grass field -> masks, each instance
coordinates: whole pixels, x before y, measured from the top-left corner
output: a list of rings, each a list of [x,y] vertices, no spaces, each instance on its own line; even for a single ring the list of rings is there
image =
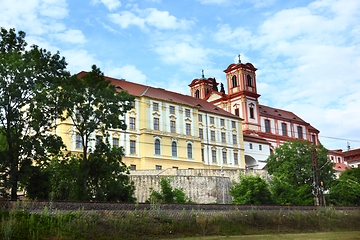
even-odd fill
[[[292,234],[283,234],[253,235],[231,236],[221,236],[199,237],[195,237],[183,238],[171,239],[174,240],[223,240],[227,239],[234,240],[242,240],[246,239],[257,240],[279,240],[277,239],[286,240],[360,240],[360,231],[350,231],[346,232],[328,232],[314,233]]]

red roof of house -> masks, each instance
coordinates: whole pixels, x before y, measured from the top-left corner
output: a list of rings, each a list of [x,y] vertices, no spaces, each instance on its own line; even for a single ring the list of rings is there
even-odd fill
[[[105,78],[111,82],[115,86],[118,91],[124,90],[128,91],[132,95],[138,97],[144,96],[149,97],[155,99],[171,102],[183,104],[192,107],[196,107],[200,110],[206,112],[217,114],[225,116],[242,120],[241,118],[218,107],[204,100],[192,97],[192,96],[180,94],[175,92],[169,91],[161,88],[157,88],[140,84],[127,81],[123,79],[118,79],[105,76]],[[83,72],[78,73],[76,76],[81,77],[88,72],[81,71]]]
[[[317,132],[319,132],[316,128],[312,127],[309,123],[306,122],[302,119],[296,115],[292,112],[280,109],[270,107],[263,105],[259,105],[259,109],[260,115],[265,117],[268,116],[274,118],[283,119],[287,121],[300,123],[304,125],[308,125],[308,128]]]
[[[334,170],[343,172],[344,171],[348,168],[352,168],[351,167],[343,163],[335,163],[335,166],[333,168]]]

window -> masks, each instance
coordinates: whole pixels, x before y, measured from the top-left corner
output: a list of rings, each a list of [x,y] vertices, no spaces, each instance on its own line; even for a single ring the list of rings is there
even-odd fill
[[[215,141],[215,131],[211,131],[211,141]]]
[[[216,150],[212,150],[212,162],[215,163],[217,162],[216,157]]]
[[[237,144],[237,135],[235,134],[232,135],[233,144]]]
[[[226,142],[226,137],[224,132],[221,132],[221,140],[222,142]]]
[[[155,144],[154,142],[155,148],[155,155],[160,155],[160,140],[159,139],[155,139]]]
[[[135,154],[136,152],[136,148],[135,144],[136,144],[135,140],[130,140],[130,154]]]
[[[249,108],[250,118],[253,119],[254,119],[254,108],[252,107]]]
[[[170,121],[170,131],[173,133],[177,132],[176,131],[176,122],[174,121]]]
[[[271,132],[270,129],[270,120],[266,119],[265,122],[265,132],[270,133]]]
[[[282,134],[283,136],[287,136],[287,124],[286,123],[282,123],[281,125],[282,129]]]
[[[113,138],[113,145],[112,143],[113,147],[119,147],[119,138]]]
[[[97,135],[96,138],[96,145],[102,142],[103,142],[103,137],[99,135]]]
[[[201,152],[202,162],[204,162],[205,161],[204,156],[204,149],[202,147]]]
[[[252,149],[253,149],[253,147],[252,143],[249,143],[249,148]]]
[[[312,141],[315,145],[316,143],[316,136],[314,135],[312,135]]]
[[[247,75],[247,84],[250,88],[252,85],[252,79],[250,75]]]
[[[154,130],[159,130],[159,118],[154,118]]]
[[[237,79],[235,75],[233,76],[232,77],[232,86],[233,88],[237,86]]]
[[[131,164],[130,166],[130,170],[136,170],[136,165]]]
[[[298,126],[297,129],[298,133],[298,137],[299,139],[303,139],[303,130],[301,126]]]
[[[214,124],[214,117],[210,117],[210,124]]]
[[[158,170],[162,170],[162,166],[160,165],[155,165],[155,169]]]
[[[170,106],[169,110],[170,114],[175,114],[175,107],[174,106]]]
[[[198,120],[199,122],[203,122],[202,115],[200,114],[198,114]]]
[[[175,157],[177,156],[177,144],[174,140],[172,143],[172,156]]]
[[[195,91],[195,96],[196,98],[200,98],[200,91],[198,90]]]
[[[186,135],[191,135],[191,125],[192,124],[186,123]]]
[[[135,101],[131,101],[130,104],[132,108],[135,108]]]
[[[239,109],[235,109],[235,115],[238,116],[239,116]]]
[[[153,105],[153,111],[158,111],[159,109],[159,104],[154,102]]]
[[[238,153],[234,153],[234,164],[237,165],[238,165]]]
[[[202,139],[203,139],[203,130],[201,127],[199,130],[199,138]]]
[[[135,130],[135,118],[131,117],[129,119],[130,124],[129,122],[130,128],[131,130]]]
[[[76,134],[76,148],[83,148],[81,135],[80,134]]]
[[[222,152],[223,163],[226,164],[227,162],[227,152],[225,151]]]
[[[187,146],[187,153],[188,159],[192,159],[192,144],[188,143]]]
[[[236,122],[234,121],[230,122],[232,123],[232,128],[235,129],[236,129]]]
[[[220,124],[221,126],[225,126],[225,120],[224,119],[220,119]]]
[[[262,151],[262,145],[259,145],[259,150]]]
[[[190,117],[190,109],[185,109],[185,115],[186,117]]]

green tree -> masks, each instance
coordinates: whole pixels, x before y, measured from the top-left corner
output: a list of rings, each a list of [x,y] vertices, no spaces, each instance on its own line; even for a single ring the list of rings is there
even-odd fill
[[[259,176],[255,176],[240,174],[239,177],[239,182],[232,181],[232,185],[229,191],[233,199],[232,203],[239,204],[272,204],[272,199],[268,184],[263,178]]]
[[[104,76],[100,69],[93,65],[91,72],[85,74],[79,77],[74,76],[66,87],[67,92],[70,100],[67,102],[72,103],[66,106],[67,117],[71,118],[77,134],[80,136],[83,152],[80,156],[80,170],[79,175],[81,179],[81,186],[77,195],[79,200],[84,200],[88,195],[88,180],[93,173],[90,168],[89,160],[92,156],[94,149],[90,147],[95,144],[95,131],[100,131],[106,138],[108,129],[120,129],[125,130],[127,126],[122,116],[131,109],[134,98],[126,91],[118,91]],[[118,161],[122,160],[119,157]]]
[[[186,195],[183,191],[182,189],[174,188],[173,189],[170,183],[170,179],[164,177],[160,179],[161,192],[156,191],[152,188],[150,188],[150,196],[147,202],[154,203],[192,203],[192,202]]]
[[[272,175],[272,179],[270,185],[270,189],[273,195],[274,201],[279,204],[298,205],[312,205],[314,202],[314,194],[317,190],[316,187],[313,168],[313,151],[316,150],[317,154],[317,161],[319,168],[319,178],[322,183],[322,190],[327,191],[335,177],[332,163],[328,160],[327,151],[321,144],[315,145],[307,141],[301,140],[294,140],[283,143],[282,145],[275,149],[274,153],[268,158],[266,166],[268,173]]]
[[[49,52],[34,45],[26,50],[25,34],[22,30],[16,33],[14,29],[7,30],[1,27],[0,40],[0,129],[2,135],[5,136],[7,149],[1,153],[5,157],[1,159],[2,171],[3,171],[1,184],[4,192],[10,191],[11,199],[16,199],[19,185],[19,182],[23,182],[24,187],[31,174],[31,165],[40,166],[47,163],[51,154],[57,154],[62,145],[61,138],[49,133],[56,128],[56,121],[62,114],[62,102],[64,94],[60,84],[68,79],[69,74],[66,70],[66,63],[64,59],[59,56],[59,52],[53,55]]]
[[[350,206],[355,206],[353,205],[360,206],[360,168],[350,168],[343,172],[338,179],[333,182],[330,188],[329,195],[329,202],[335,205]]]

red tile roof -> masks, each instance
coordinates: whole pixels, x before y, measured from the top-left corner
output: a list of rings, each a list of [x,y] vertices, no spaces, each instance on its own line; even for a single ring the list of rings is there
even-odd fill
[[[334,170],[343,172],[344,171],[348,168],[352,168],[351,167],[343,163],[335,163],[335,166],[333,168]]]
[[[233,114],[226,111],[219,107],[217,107],[210,103],[205,100],[200,99],[187,95],[185,95],[170,91],[161,88],[157,88],[140,84],[127,81],[123,79],[118,79],[105,76],[105,78],[111,82],[119,91],[124,90],[128,91],[132,95],[138,97],[144,96],[164,101],[178,103],[192,107],[197,107],[201,111],[212,113],[242,120],[241,118]],[[83,71],[77,74],[78,77],[82,77],[82,76],[87,73]]]

